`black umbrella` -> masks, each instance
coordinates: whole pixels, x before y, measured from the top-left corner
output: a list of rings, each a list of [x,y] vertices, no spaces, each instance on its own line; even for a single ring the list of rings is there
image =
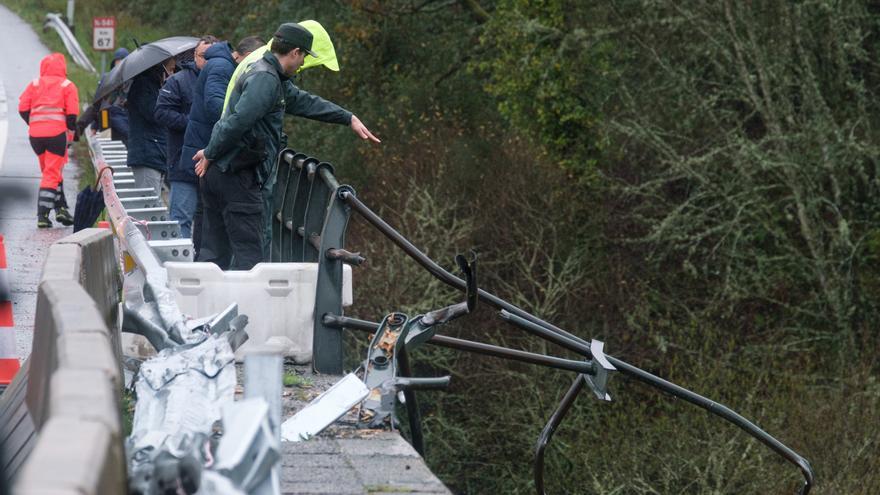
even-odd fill
[[[74,212],[74,224],[73,232],[77,232],[86,228],[92,227],[104,209],[105,205],[102,191],[98,189],[98,184],[103,173],[109,171],[112,173],[111,167],[105,167],[100,170],[94,189],[89,185],[77,195],[76,204]]]
[[[127,81],[169,58],[194,48],[198,44],[199,38],[184,36],[177,36],[163,39],[141,46],[132,52],[113,68],[104,78],[94,97],[94,103],[109,95]]]

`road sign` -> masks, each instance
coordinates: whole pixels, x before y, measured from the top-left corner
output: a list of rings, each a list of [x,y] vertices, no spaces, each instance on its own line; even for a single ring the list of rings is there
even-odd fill
[[[97,51],[113,51],[115,47],[115,17],[93,17],[93,49]]]

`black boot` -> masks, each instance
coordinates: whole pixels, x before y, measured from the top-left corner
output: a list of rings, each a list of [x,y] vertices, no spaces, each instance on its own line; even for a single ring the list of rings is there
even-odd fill
[[[63,190],[63,181],[57,186],[54,205],[55,211],[55,217],[57,221],[66,226],[74,225],[74,220],[68,209],[68,205]]]
[[[54,226],[49,218],[49,214],[53,207],[54,207],[56,191],[54,189],[40,188],[38,195],[38,220],[37,224],[38,228],[50,228]]]

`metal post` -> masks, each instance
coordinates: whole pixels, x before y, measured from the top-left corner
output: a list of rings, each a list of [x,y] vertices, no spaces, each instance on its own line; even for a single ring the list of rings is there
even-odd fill
[[[416,451],[424,458],[426,454],[422,429],[420,412],[415,390],[406,387],[403,391],[405,399],[405,405],[409,421],[412,444]],[[412,377],[413,375],[406,346],[402,346],[397,354],[398,365],[399,369],[399,375],[403,377]]]
[[[536,447],[534,463],[534,474],[536,491],[538,495],[545,495],[544,482],[544,460],[546,447],[551,439],[556,430],[563,420],[586,382],[583,375],[578,375],[563,398],[540,434]]]
[[[100,72],[102,76],[102,78],[106,71],[106,52],[102,50],[101,55],[101,59]]]
[[[343,248],[347,226],[350,216],[350,208],[342,199],[342,193],[354,195],[355,191],[351,187],[344,185],[336,189],[331,196],[320,237],[320,247],[318,261],[319,265],[316,288],[315,319],[313,341],[313,368],[320,373],[341,374],[343,370],[343,343],[342,332],[337,328],[328,325],[324,322],[323,315],[342,315],[343,262],[339,259],[333,259],[326,255],[330,249]]]
[[[71,32],[75,32],[74,19],[75,4],[75,0],[68,0],[67,5],[67,19],[68,27],[70,28]]]
[[[331,189],[320,176],[321,172],[328,171],[332,176],[333,170],[332,164],[321,162],[313,169],[307,170],[307,177],[311,185],[305,214],[304,223],[305,242],[303,256],[303,262],[315,262],[321,257],[321,253],[309,241],[313,235],[320,234],[323,229],[323,223],[327,217],[327,213],[331,198],[336,189]]]
[[[263,398],[269,406],[269,421],[276,441],[281,442],[280,428],[282,413],[282,392],[283,358],[281,353],[277,348],[270,346],[258,346],[247,352],[245,356],[244,385],[245,398]]]

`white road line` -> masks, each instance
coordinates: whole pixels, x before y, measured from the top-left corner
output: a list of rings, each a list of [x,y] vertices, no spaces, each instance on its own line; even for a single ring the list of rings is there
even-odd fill
[[[0,79],[0,172],[2,172],[8,135],[8,109],[6,91],[2,79]]]

